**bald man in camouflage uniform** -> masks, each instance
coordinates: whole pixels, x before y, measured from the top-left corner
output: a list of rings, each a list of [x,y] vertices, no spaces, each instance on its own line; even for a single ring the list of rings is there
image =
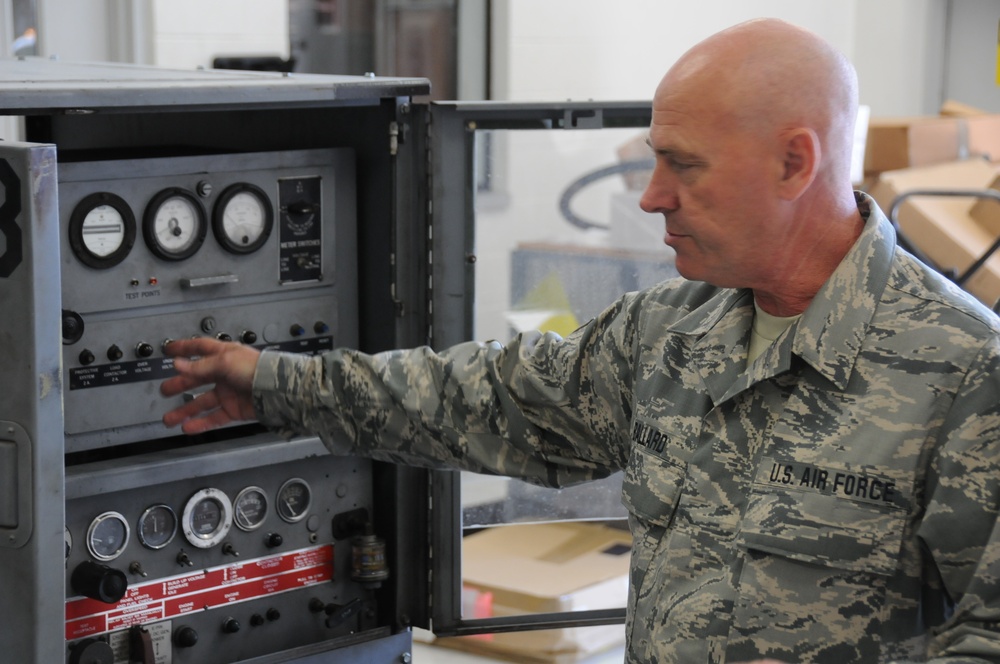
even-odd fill
[[[190,434],[239,419],[256,419],[286,434],[317,433],[333,451],[410,464],[499,473],[554,487],[625,471],[623,495],[634,539],[627,630],[629,663],[729,663],[767,657],[790,662],[937,662],[941,664],[1000,662],[1000,533],[996,530],[1000,496],[1000,324],[990,311],[898,248],[892,226],[870,198],[850,191],[849,162],[857,93],[854,71],[843,57],[814,35],[778,21],[764,20],[738,25],[695,46],[671,68],[655,93],[649,141],[658,163],[641,206],[666,218],[666,243],[675,248],[681,279],[626,296],[564,340],[553,334],[523,334],[506,345],[468,343],[437,353],[425,348],[370,356],[342,349],[315,358],[267,352],[205,339],[171,343],[179,375],[162,385],[167,396],[210,382],[215,388],[164,417]]]

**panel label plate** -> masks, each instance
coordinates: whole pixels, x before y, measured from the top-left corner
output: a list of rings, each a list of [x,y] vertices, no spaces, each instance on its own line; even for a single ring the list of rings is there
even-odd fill
[[[66,600],[66,640],[72,640],[102,634],[139,624],[173,618],[192,612],[255,599],[268,595],[285,592],[331,581],[333,577],[333,544],[326,544],[277,555],[201,570],[130,586],[120,602],[114,605],[79,596]]]

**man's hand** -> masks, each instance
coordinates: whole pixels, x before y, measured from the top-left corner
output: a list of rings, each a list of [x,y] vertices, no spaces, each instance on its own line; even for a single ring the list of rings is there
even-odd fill
[[[161,393],[168,397],[194,390],[202,386],[215,384],[211,390],[200,393],[196,398],[165,414],[162,421],[170,428],[182,424],[182,430],[188,434],[196,434],[234,422],[253,419],[255,415],[251,395],[252,382],[260,352],[255,349],[238,343],[219,341],[207,338],[171,341],[165,348],[165,353],[173,358],[177,375],[161,383]]]

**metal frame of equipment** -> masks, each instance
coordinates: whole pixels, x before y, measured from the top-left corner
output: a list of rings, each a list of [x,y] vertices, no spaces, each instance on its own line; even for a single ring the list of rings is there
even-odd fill
[[[180,71],[117,65],[85,65],[30,58],[0,61],[0,114],[23,117],[25,141],[0,143],[0,383],[0,586],[0,647],[13,662],[200,664],[204,662],[399,662],[409,653],[411,625],[451,634],[622,622],[623,610],[494,620],[462,620],[460,598],[461,522],[457,474],[329,456],[317,438],[282,439],[253,423],[191,438],[164,429],[158,419],[168,407],[156,389],[172,367],[159,348],[164,338],[184,334],[213,335],[268,347],[314,353],[343,344],[371,352],[427,343],[439,348],[469,338],[471,331],[475,130],[505,128],[562,130],[648,126],[649,103],[420,104],[430,85],[423,79],[330,76],[212,70]],[[237,199],[254,221],[244,229],[226,225],[224,212]],[[386,561],[374,571],[364,566],[372,558]]]

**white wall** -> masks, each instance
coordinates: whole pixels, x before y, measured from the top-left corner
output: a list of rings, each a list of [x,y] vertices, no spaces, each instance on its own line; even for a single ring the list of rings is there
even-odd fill
[[[289,15],[287,0],[153,0],[154,52],[154,63],[183,68],[210,67],[214,57],[222,55],[274,55],[287,59],[289,51],[288,23]]]
[[[939,105],[944,4],[939,0],[830,0],[806,2],[799,0],[703,0],[696,2],[673,0],[578,0],[495,0],[493,22],[500,36],[494,40],[493,59],[498,66],[492,83],[496,98],[526,100],[593,99],[648,99],[664,71],[688,48],[714,32],[744,20],[764,16],[780,17],[819,33],[847,55],[858,68],[862,102],[879,115],[933,113]]]
[[[288,1],[283,0],[38,0],[40,56],[57,56],[65,60],[130,62],[186,69],[211,66],[212,59],[219,55],[267,54],[288,58]]]

